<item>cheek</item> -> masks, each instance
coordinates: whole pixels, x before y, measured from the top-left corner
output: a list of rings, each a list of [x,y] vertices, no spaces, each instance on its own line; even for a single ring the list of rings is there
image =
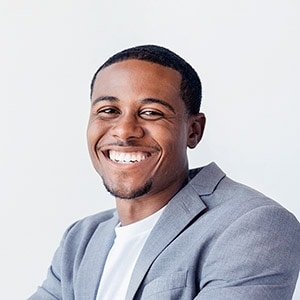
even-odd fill
[[[88,125],[87,132],[87,136],[88,144],[92,146],[95,143],[100,139],[103,134],[104,131],[105,133],[105,128],[98,122],[94,121],[90,121]]]
[[[96,159],[96,146],[99,139],[99,130],[97,130],[97,127],[93,125],[88,125],[87,132],[87,141],[89,153],[92,160]]]
[[[182,128],[178,128],[177,132],[172,132],[164,142],[164,155],[165,155],[164,159],[166,164],[169,165],[170,170],[175,174],[179,171],[180,172],[182,166],[186,166],[187,162],[187,134]]]
[[[87,140],[89,148],[90,148],[93,143],[93,142],[95,138],[95,131],[93,127],[93,125],[92,127],[89,123],[87,130]]]
[[[168,148],[172,151],[176,153],[182,151],[179,149],[186,149],[187,145],[187,130],[185,126],[178,126],[173,128],[171,129],[173,130],[162,130],[160,134],[157,136],[159,136],[159,140]]]
[[[184,160],[187,155],[187,147],[186,136],[187,135],[182,132],[178,131],[174,132],[165,132],[165,134],[164,135],[160,137],[160,146],[162,149],[165,162],[166,161],[173,161]]]

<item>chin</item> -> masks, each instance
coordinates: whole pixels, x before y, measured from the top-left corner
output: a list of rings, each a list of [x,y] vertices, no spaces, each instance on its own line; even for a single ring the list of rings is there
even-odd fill
[[[116,198],[123,199],[134,199],[142,196],[147,194],[151,189],[152,185],[152,181],[149,181],[141,187],[140,188],[132,189],[129,190],[124,188],[119,187],[117,188],[110,187],[104,180],[103,183],[106,189],[110,194]]]

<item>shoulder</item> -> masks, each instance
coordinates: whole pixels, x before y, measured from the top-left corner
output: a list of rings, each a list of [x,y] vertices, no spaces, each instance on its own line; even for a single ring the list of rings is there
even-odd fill
[[[220,232],[224,232],[226,228],[233,228],[238,229],[242,226],[256,226],[257,228],[268,225],[271,233],[280,232],[287,228],[292,235],[299,234],[300,228],[300,224],[294,215],[277,202],[258,191],[243,184],[237,182],[227,177],[223,171],[215,164],[211,164],[197,170],[198,172],[189,183],[197,193],[206,208],[202,221],[207,221],[210,225],[213,221],[215,228],[220,228]],[[280,231],[278,229],[280,226]]]
[[[113,222],[117,223],[118,219],[115,208],[105,211],[92,215],[86,217],[82,219],[77,221],[68,227],[64,234],[63,242],[81,243],[83,240],[88,241],[98,228],[102,224]]]
[[[86,217],[74,223],[68,227],[63,236],[60,244],[54,256],[52,264],[54,269],[58,270],[55,272],[59,273],[59,269],[63,268],[67,268],[71,267],[76,269],[76,262],[79,263],[84,255],[88,246],[92,240],[97,240],[97,243],[101,243],[102,240],[105,239],[105,235],[113,236],[114,232],[114,228],[118,221],[118,218],[116,214],[114,209],[106,211],[97,214]]]
[[[202,271],[203,275],[201,284],[206,287],[206,291],[212,292],[213,289],[226,288],[230,285],[236,287],[243,293],[250,285],[258,290],[265,289],[264,293],[269,295],[291,293],[298,275],[300,264],[299,258],[300,246],[300,224],[294,215],[277,202],[254,189],[230,179],[215,165],[202,168],[190,182],[200,199],[207,207],[194,224],[205,239],[201,238],[201,247],[205,250]],[[274,287],[274,291],[268,288],[263,282],[268,282],[270,287]]]
[[[101,223],[105,222],[115,217],[116,217],[116,209],[111,209],[88,216],[82,219],[77,221],[70,226],[69,230],[82,230],[91,229],[96,227]]]
[[[230,179],[214,162],[209,165],[196,169],[190,171],[193,177],[189,183],[200,197],[209,210],[217,208],[220,209],[227,209],[232,211],[236,209],[242,213],[259,207],[274,206],[280,209],[284,209],[279,203],[270,198],[258,191],[248,186]]]

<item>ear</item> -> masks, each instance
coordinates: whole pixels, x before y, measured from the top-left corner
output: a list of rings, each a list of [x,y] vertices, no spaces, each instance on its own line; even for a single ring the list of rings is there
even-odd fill
[[[189,124],[187,146],[190,148],[195,148],[200,141],[203,135],[204,130],[206,121],[205,115],[202,113],[197,113],[199,114],[189,116]]]

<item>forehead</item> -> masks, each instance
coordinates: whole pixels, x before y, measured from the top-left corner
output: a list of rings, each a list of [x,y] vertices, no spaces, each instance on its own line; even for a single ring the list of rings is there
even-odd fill
[[[101,70],[97,75],[94,85],[92,99],[99,96],[99,93],[114,93],[120,90],[134,91],[139,93],[148,92],[162,94],[171,94],[179,96],[180,94],[181,78],[181,74],[172,68],[166,67],[156,63],[133,59],[127,60],[115,63]]]

